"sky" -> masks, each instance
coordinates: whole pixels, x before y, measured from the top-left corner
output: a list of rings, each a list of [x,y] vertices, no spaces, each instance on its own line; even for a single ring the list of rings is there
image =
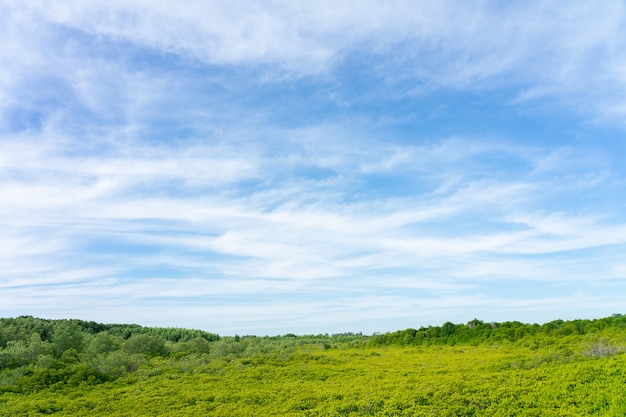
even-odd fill
[[[370,333],[473,320],[543,323],[557,319],[598,318],[626,312],[626,4],[622,1],[401,1],[204,1],[114,0],[86,2],[0,0],[0,317],[30,316],[201,329],[224,335],[245,334],[263,335],[356,332]]]

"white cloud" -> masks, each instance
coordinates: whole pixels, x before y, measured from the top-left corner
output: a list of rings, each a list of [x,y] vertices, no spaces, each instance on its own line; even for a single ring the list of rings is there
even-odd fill
[[[0,70],[0,95],[3,106],[29,106],[28,101],[67,93],[87,111],[135,129],[173,96],[167,91],[186,88],[184,79],[173,77],[170,68],[160,70],[135,62],[129,47],[159,57],[169,56],[199,62],[198,67],[238,69],[239,77],[211,75],[216,83],[238,89],[244,84],[278,83],[310,76],[340,85],[343,65],[357,59],[360,67],[366,66],[371,79],[363,100],[380,100],[381,96],[423,95],[444,88],[475,92],[507,90],[509,105],[535,106],[534,112],[546,111],[542,100],[549,99],[592,122],[621,125],[626,87],[626,42],[621,35],[626,25],[626,9],[620,1],[604,1],[601,7],[580,1],[564,5],[539,2],[503,5],[487,1],[469,5],[438,1],[415,3],[403,1],[381,4],[377,2],[319,2],[308,4],[288,2],[186,2],[184,8],[169,2],[140,1],[95,3],[45,2],[6,2],[1,54],[8,64]],[[332,87],[328,93],[349,106],[358,103],[358,99]],[[47,118],[58,117],[69,123],[72,109],[47,109]],[[59,90],[42,91],[35,86],[54,83]],[[365,170],[376,166],[365,162]]]
[[[358,268],[421,268],[437,259],[453,259],[475,253],[541,254],[623,243],[626,239],[622,226],[602,225],[600,218],[548,213],[522,214],[539,194],[553,191],[551,182],[545,183],[533,166],[528,166],[529,177],[523,182],[474,179],[470,168],[459,171],[457,184],[447,191],[440,191],[437,182],[424,192],[411,197],[389,197],[369,202],[365,196],[351,204],[336,198],[335,193],[346,193],[345,184],[326,184],[298,181],[298,185],[275,177],[268,167],[280,171],[280,164],[292,164],[292,158],[278,160],[271,156],[251,158],[246,152],[236,156],[227,148],[163,146],[149,148],[135,145],[119,148],[117,154],[98,157],[68,154],[65,145],[51,142],[16,141],[3,144],[5,154],[4,169],[29,173],[25,178],[11,177],[3,182],[3,215],[22,231],[45,226],[47,236],[40,244],[64,243],[47,249],[50,254],[78,251],[73,240],[100,239],[115,236],[132,245],[176,248],[179,257],[189,250],[235,256],[238,266],[223,264],[218,267],[223,273],[254,277],[274,277],[304,279],[345,276]],[[420,169],[428,175],[439,164],[452,164],[492,152],[502,147],[486,145],[450,158],[452,144],[445,142],[409,151],[409,158],[426,163]],[[453,225],[429,229],[430,222],[454,222],[457,217],[475,214],[494,223],[493,229],[460,234]],[[272,185],[271,192],[251,190],[249,195],[224,192],[246,178],[257,178]],[[552,165],[573,163],[564,153]],[[499,225],[513,222],[518,230],[499,230]],[[177,181],[177,187],[160,186],[173,180]],[[138,262],[130,253],[126,260],[131,264]],[[307,196],[310,192],[317,195],[313,203]],[[175,232],[163,236],[154,230]],[[345,160],[352,157],[345,153],[337,156]],[[344,175],[359,175],[348,168]],[[223,150],[232,160],[219,156]],[[541,154],[541,150],[534,148],[532,154]],[[14,245],[19,241],[12,238],[8,241]],[[17,248],[9,252],[17,256]],[[505,264],[501,273],[507,274]],[[143,219],[149,223],[135,223]],[[368,152],[379,153],[375,148]]]
[[[590,65],[602,65],[611,75],[619,73],[623,63],[624,42],[619,35],[624,25],[625,6],[619,1],[604,1],[601,8],[581,1],[565,6],[540,2],[504,5],[486,1],[479,4],[461,5],[453,2],[431,1],[416,4],[405,1],[386,3],[349,1],[340,3],[325,1],[308,4],[287,2],[249,2],[191,1],[181,7],[168,2],[138,1],[131,2],[115,1],[100,3],[34,2],[13,4],[13,13],[21,17],[29,15],[80,31],[190,56],[216,63],[237,63],[258,62],[279,63],[288,69],[307,71],[323,68],[354,48],[367,48],[383,56],[392,48],[402,63],[405,58],[418,65],[415,71],[422,75],[439,77],[445,83],[467,83],[524,68],[534,70],[533,76],[565,82],[580,77],[580,70]],[[445,71],[425,71],[433,61]],[[598,57],[611,58],[605,63],[597,62]]]
[[[188,2],[182,7],[171,2],[117,1],[102,3],[4,2],[0,16],[0,61],[0,154],[0,270],[11,297],[0,298],[4,311],[53,311],[59,302],[79,313],[92,302],[102,314],[121,306],[150,321],[150,301],[165,298],[180,309],[179,319],[189,313],[222,312],[228,325],[267,324],[290,308],[297,314],[288,325],[311,324],[308,313],[331,319],[338,312],[346,313],[346,322],[397,316],[426,307],[437,313],[510,303],[501,297],[490,303],[482,292],[502,281],[578,282],[620,279],[621,261],[609,248],[622,247],[626,241],[619,197],[623,191],[620,151],[601,131],[576,133],[583,123],[535,138],[540,128],[524,130],[525,122],[542,123],[541,112],[562,114],[563,105],[606,127],[619,122],[625,89],[624,5],[620,2],[552,4],[414,2]],[[440,113],[438,121],[455,126],[450,130],[429,128],[420,98],[452,91],[476,95],[506,106],[503,119],[465,133],[461,115]],[[265,296],[247,308],[225,302],[211,307],[183,306],[194,294],[201,297]],[[519,300],[518,311],[546,308],[545,301]],[[534,113],[498,130],[517,111]],[[102,300],[80,300],[90,292],[101,294]],[[296,297],[292,302],[276,298],[285,292]],[[584,142],[597,133],[600,146]],[[581,301],[564,295],[569,306]],[[488,121],[501,115],[481,114]]]

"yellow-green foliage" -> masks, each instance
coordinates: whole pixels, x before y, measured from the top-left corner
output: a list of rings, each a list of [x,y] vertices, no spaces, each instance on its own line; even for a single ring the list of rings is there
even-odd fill
[[[544,347],[509,343],[495,344],[413,347],[409,346],[351,347],[346,344],[335,344],[331,349],[320,344],[303,344],[283,354],[279,351],[230,358],[201,353],[178,357],[150,357],[137,371],[113,381],[90,385],[87,381],[50,387],[29,393],[6,392],[0,395],[0,416],[32,416],[49,414],[63,416],[372,416],[626,416],[626,354],[592,354],[595,348],[609,345],[615,341],[580,337],[568,339],[566,344],[549,343]]]
[[[195,330],[148,328],[135,325],[102,325],[94,322],[36,319],[29,316],[0,320],[0,417],[52,415],[67,416],[443,416],[626,416],[626,317],[617,315],[597,320],[554,321],[540,326],[516,322],[484,323],[476,319],[465,325],[446,323],[441,327],[411,329],[371,336],[349,333],[337,335],[256,337],[224,337]]]

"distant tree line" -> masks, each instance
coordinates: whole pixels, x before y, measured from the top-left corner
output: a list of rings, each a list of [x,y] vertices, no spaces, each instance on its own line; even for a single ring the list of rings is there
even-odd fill
[[[91,321],[75,320],[54,320],[35,318],[31,316],[22,316],[15,318],[0,318],[0,391],[7,390],[26,392],[57,384],[65,384],[76,385],[80,383],[95,384],[115,379],[137,370],[148,361],[150,357],[164,356],[178,352],[184,352],[188,354],[199,354],[209,352],[209,344],[220,340],[219,335],[199,330],[176,328],[153,328],[130,324],[102,324]]]
[[[198,337],[203,338],[210,342],[219,340],[219,335],[200,330],[177,328],[143,327],[135,324],[104,324],[95,322],[74,319],[66,320],[58,320],[35,318],[31,316],[22,316],[15,318],[0,318],[0,348],[5,348],[8,341],[29,340],[34,333],[38,334],[43,342],[53,342],[55,332],[60,332],[59,328],[64,329],[73,329],[75,333],[81,333],[87,335],[93,335],[104,332],[112,336],[118,336],[124,339],[128,339],[135,335],[142,335],[157,336],[171,342],[185,342]],[[58,341],[61,337],[60,333],[56,337]]]
[[[509,321],[500,323],[494,322],[485,322],[475,319],[465,324],[454,324],[448,321],[441,326],[421,327],[417,330],[412,328],[381,334],[376,334],[370,337],[369,345],[422,345],[468,343],[477,343],[505,341],[514,342],[535,336],[554,337],[597,333],[609,328],[620,329],[626,329],[626,316],[619,314],[614,314],[610,317],[591,320],[580,319],[567,321],[561,320],[555,320],[541,325],[537,324],[525,324],[518,321]]]
[[[196,372],[199,368],[211,373],[214,366],[236,360],[243,365],[257,363],[283,363],[299,356],[302,348],[317,350],[390,345],[444,345],[513,342],[532,347],[550,345],[555,340],[589,334],[616,335],[622,339],[626,328],[626,316],[615,314],[610,317],[594,320],[553,321],[542,325],[516,322],[488,323],[475,319],[465,324],[445,323],[441,326],[423,327],[367,336],[360,333],[347,333],[299,336],[291,333],[280,336],[245,336],[223,337],[206,331],[177,328],[144,327],[132,324],[102,324],[91,321],[75,320],[52,320],[23,316],[15,318],[0,318],[0,394],[4,391],[27,393],[50,387],[92,385],[114,380],[142,369],[148,373],[154,372],[160,360],[175,365],[182,371]],[[588,356],[610,356],[624,351],[624,346],[607,343],[597,343],[588,348]]]

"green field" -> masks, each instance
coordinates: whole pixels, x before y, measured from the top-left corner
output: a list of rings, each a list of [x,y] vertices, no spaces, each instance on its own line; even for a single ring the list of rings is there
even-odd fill
[[[74,416],[542,416],[625,416],[626,408],[626,317],[618,315],[601,320],[548,323],[542,326],[517,323],[449,325],[370,336],[348,334],[331,336],[227,337],[178,329],[156,329],[105,325],[76,321],[48,321],[30,318],[0,319],[0,416],[32,416],[41,415]]]

